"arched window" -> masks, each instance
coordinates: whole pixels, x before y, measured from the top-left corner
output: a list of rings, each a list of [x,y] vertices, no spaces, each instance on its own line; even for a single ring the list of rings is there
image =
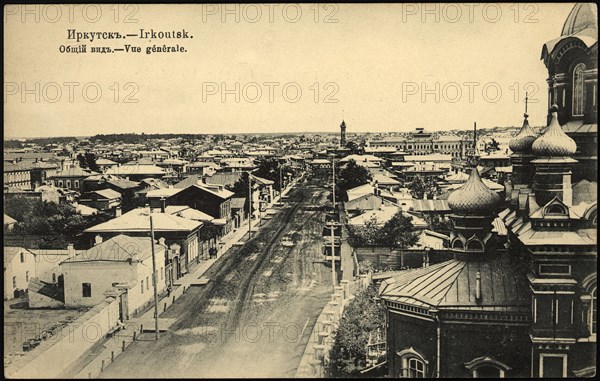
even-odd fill
[[[473,378],[505,378],[507,372],[511,370],[511,368],[505,364],[489,356],[483,356],[475,359],[467,363],[465,363],[465,367],[470,371]]]
[[[586,68],[585,64],[581,63],[576,65],[573,71],[573,89],[572,116],[582,116],[584,112],[585,102],[584,72]]]
[[[411,378],[425,378],[425,363],[419,359],[415,358],[412,358],[408,359],[408,377]]]
[[[412,347],[401,351],[397,353],[401,360],[401,368],[399,374],[399,378],[425,378],[427,374],[427,370],[428,362],[421,354]]]
[[[456,239],[453,243],[453,248],[459,249],[463,249],[465,247],[460,239]]]
[[[467,243],[467,250],[471,250],[478,251],[482,250],[483,248],[482,244],[478,241],[477,240],[473,240]]]

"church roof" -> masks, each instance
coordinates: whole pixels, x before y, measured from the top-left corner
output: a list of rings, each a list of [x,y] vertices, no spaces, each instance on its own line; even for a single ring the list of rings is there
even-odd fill
[[[494,212],[500,201],[498,194],[486,186],[482,181],[477,168],[473,168],[467,181],[458,189],[452,192],[448,198],[448,204],[451,210],[455,213],[469,215],[475,215],[479,214],[488,215]]]
[[[538,156],[547,157],[560,157],[571,156],[576,152],[577,146],[574,140],[565,133],[558,122],[558,108],[556,105],[551,108],[552,114],[552,118],[550,124],[543,134],[534,141],[532,147],[533,153]]]
[[[537,136],[532,128],[529,124],[528,119],[528,115],[525,113],[524,118],[523,125],[519,132],[515,136],[509,143],[509,147],[512,152],[519,153],[527,152],[531,149],[532,145],[535,140]]]
[[[481,261],[469,261],[451,260],[427,267],[403,272],[397,276],[384,281],[381,286],[379,292],[383,299],[425,308],[450,309],[475,309],[479,310],[488,308],[498,311],[514,308],[527,308],[531,302],[524,290],[528,289],[526,274],[524,269],[519,268],[517,263],[511,261],[509,254],[504,254]],[[478,271],[481,278],[481,299],[477,301],[475,286]]]
[[[565,21],[562,29],[561,36],[570,36],[586,30],[593,34],[594,30],[597,37],[597,27],[598,23],[596,6],[592,3],[577,3],[573,8]]]

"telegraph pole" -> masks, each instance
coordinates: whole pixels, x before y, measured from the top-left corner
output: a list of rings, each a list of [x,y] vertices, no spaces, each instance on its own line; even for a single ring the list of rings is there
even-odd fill
[[[252,209],[252,198],[251,179],[251,175],[249,171],[248,173],[248,179],[249,205],[249,209],[248,228],[248,232],[249,236],[248,239],[252,238],[251,237],[251,229]]]
[[[283,189],[282,171],[282,166],[280,163],[279,169],[280,187],[280,199],[281,197],[281,196]]]
[[[332,275],[333,287],[335,288],[337,283],[336,280],[335,257],[335,250],[334,227],[334,220],[331,223],[331,239],[332,271]],[[332,158],[332,167],[333,179],[332,186],[333,190],[332,194],[333,198],[332,200],[333,204],[333,212],[335,216],[336,205],[335,180],[335,155]]]
[[[155,319],[155,337],[157,341],[159,338],[159,333],[158,310],[158,301],[157,284],[156,267],[155,250],[154,245],[155,241],[153,223],[152,213],[152,209],[150,207],[150,212],[149,216],[150,220],[151,243],[152,261],[152,269],[153,273],[152,277],[153,281],[154,301]]]

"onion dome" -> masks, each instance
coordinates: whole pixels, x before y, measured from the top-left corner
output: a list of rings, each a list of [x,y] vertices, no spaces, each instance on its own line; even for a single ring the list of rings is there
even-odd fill
[[[562,129],[558,121],[558,108],[555,104],[551,109],[552,117],[551,121],[545,132],[535,140],[532,146],[533,152],[535,155],[545,157],[559,157],[570,156],[576,152],[577,146],[574,140],[567,135]]]
[[[598,22],[597,15],[597,7],[592,3],[577,3],[572,9],[565,22],[560,36],[570,36],[585,30],[590,29],[597,31],[597,26]]]
[[[522,128],[520,130],[509,143],[509,147],[513,153],[522,153],[530,151],[533,143],[536,139],[536,135],[534,131],[528,122],[528,115],[524,113],[524,119]]]
[[[476,167],[471,170],[471,174],[465,184],[450,194],[448,198],[448,204],[450,208],[454,213],[468,215],[489,215],[495,212],[500,202],[500,198],[498,194],[486,186],[482,181]]]

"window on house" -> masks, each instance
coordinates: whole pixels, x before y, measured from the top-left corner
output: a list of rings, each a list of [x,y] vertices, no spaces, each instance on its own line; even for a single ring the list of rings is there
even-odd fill
[[[146,280],[146,288],[148,291],[149,287],[149,279],[147,275]]]
[[[567,376],[567,354],[540,354],[539,371],[539,376],[546,378],[563,378]]]
[[[82,296],[85,297],[90,297],[92,296],[91,283],[82,283]]]
[[[74,180],[74,187],[78,189],[79,187],[79,182],[78,180]]]
[[[161,280],[165,279],[164,278],[164,269],[165,268],[161,267],[160,272],[161,276]]]
[[[585,95],[584,72],[586,68],[585,64],[581,63],[574,68],[573,73],[573,101],[572,108],[573,106],[572,115],[575,116],[582,116],[584,112],[585,102]]]
[[[66,186],[67,188],[71,188],[71,182],[70,180],[66,180]]]
[[[412,378],[424,378],[425,376],[425,366],[424,362],[416,358],[409,358],[408,361],[407,377]]]
[[[20,262],[23,263],[25,262],[25,257],[24,253],[20,253]]]
[[[56,275],[54,272],[52,275],[52,283],[56,283]]]
[[[402,351],[396,354],[401,358],[401,367],[399,375],[400,378],[426,378],[427,368],[428,362],[424,359],[420,353],[419,353],[411,347]]]
[[[26,282],[29,282],[29,271],[26,271],[25,276]]]
[[[13,287],[14,288],[18,287],[17,286],[17,278],[18,277],[14,276],[12,281]]]
[[[475,359],[465,364],[466,368],[470,371],[473,378],[505,378],[506,374],[511,368],[505,364],[489,356],[483,356]]]
[[[141,280],[141,292],[143,295],[144,291],[144,280]]]

